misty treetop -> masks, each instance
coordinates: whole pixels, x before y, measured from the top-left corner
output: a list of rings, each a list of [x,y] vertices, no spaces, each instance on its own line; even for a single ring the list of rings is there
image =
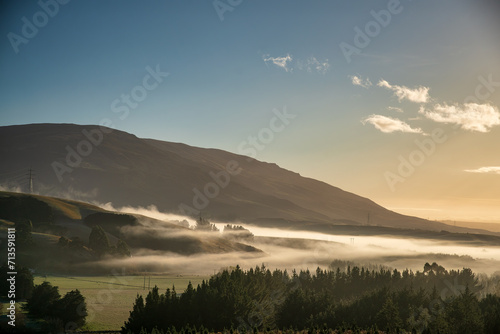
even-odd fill
[[[94,225],[89,236],[89,248],[95,252],[98,257],[101,257],[107,254],[120,257],[130,257],[131,253],[127,244],[123,240],[119,239],[115,245],[111,245],[111,244],[107,235],[103,228],[99,225]]]
[[[196,222],[195,229],[196,230],[200,231],[219,232],[219,230],[216,226],[216,225],[212,223],[207,219],[203,217],[200,215]]]
[[[247,229],[240,225],[236,225],[228,224],[226,226],[225,224],[223,231],[224,235],[226,238],[230,238],[238,240],[252,240],[254,239],[254,235]]]
[[[426,264],[422,272],[390,270],[383,268],[376,270],[356,266],[333,270],[323,270],[318,267],[313,274],[308,270],[295,271],[270,270],[263,266],[243,271],[239,266],[221,271],[195,288],[190,284],[179,297],[174,288],[161,293],[156,286],[145,298],[138,296],[128,319],[122,329],[122,333],[138,333],[142,330],[149,333],[156,329],[172,334],[181,329],[194,334],[227,329],[241,333],[291,328],[295,331],[307,329],[309,333],[317,333],[321,329],[339,329],[340,334],[346,328],[372,330],[379,329],[387,333],[409,332],[428,333],[500,333],[500,297],[490,294],[481,299],[477,297],[482,289],[476,276],[470,269],[448,270],[436,264]]]

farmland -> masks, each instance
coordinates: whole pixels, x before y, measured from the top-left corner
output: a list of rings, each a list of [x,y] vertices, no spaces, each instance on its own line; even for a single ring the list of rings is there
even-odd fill
[[[86,299],[88,314],[86,328],[90,330],[115,330],[119,329],[127,318],[135,300],[137,294],[147,295],[148,291],[148,287],[153,288],[156,284],[162,292],[173,285],[178,293],[182,293],[190,281],[195,287],[209,276],[201,276],[147,275],[145,276],[80,276],[76,277],[48,276],[34,276],[34,284],[40,284],[45,281],[49,282],[54,286],[59,286],[59,294],[63,295],[71,290],[78,289]]]

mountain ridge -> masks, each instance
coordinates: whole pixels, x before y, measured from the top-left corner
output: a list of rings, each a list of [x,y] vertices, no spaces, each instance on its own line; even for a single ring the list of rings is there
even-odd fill
[[[52,196],[73,192],[102,203],[111,202],[116,206],[146,206],[153,205],[164,212],[185,213],[194,216],[201,214],[213,219],[223,221],[239,221],[264,226],[272,221],[280,221],[283,228],[294,228],[305,221],[316,224],[335,225],[374,225],[401,228],[470,232],[474,230],[444,224],[404,215],[386,209],[371,200],[346,191],[321,181],[306,177],[273,164],[218,149],[194,147],[186,144],[139,138],[127,132],[93,125],[60,124],[44,123],[0,127],[0,153],[6,160],[0,167],[0,184],[11,186],[21,186],[7,177],[9,172],[25,169],[30,165],[36,172],[36,183],[41,194]],[[203,205],[195,205],[196,196],[201,200],[204,195]],[[227,168],[233,162],[233,175]],[[185,208],[191,208],[193,212],[186,212]],[[219,175],[218,182],[214,175]]]

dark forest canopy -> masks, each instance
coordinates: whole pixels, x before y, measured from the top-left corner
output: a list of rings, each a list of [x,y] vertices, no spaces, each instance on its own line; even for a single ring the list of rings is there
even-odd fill
[[[314,332],[321,328],[361,328],[371,330],[377,328],[389,333],[396,333],[400,331],[434,333],[500,333],[500,297],[489,294],[480,300],[479,293],[482,289],[475,274],[469,269],[449,271],[435,263],[425,265],[422,272],[390,270],[384,268],[373,270],[355,266],[346,270],[323,270],[319,268],[312,274],[309,270],[289,273],[281,270],[271,271],[263,266],[244,271],[237,267],[224,270],[195,288],[190,284],[180,297],[173,287],[161,294],[156,286],[145,298],[138,296],[128,320],[122,329],[123,333],[138,333],[143,329],[149,333],[157,328],[166,333],[184,329],[190,332],[194,325],[194,332],[219,331],[230,328],[239,332],[263,331],[277,329],[307,330]]]

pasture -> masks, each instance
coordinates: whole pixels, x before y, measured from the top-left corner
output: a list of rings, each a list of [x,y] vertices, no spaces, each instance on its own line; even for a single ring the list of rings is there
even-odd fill
[[[45,281],[49,282],[54,286],[58,286],[61,296],[72,290],[78,289],[86,299],[88,316],[85,329],[90,330],[118,330],[128,318],[137,294],[141,294],[145,298],[148,292],[148,287],[152,289],[156,284],[162,294],[168,288],[175,286],[177,293],[181,293],[185,290],[190,280],[194,288],[204,280],[208,279],[210,276],[201,276],[161,275],[152,275],[140,276],[135,276],[51,276],[34,276],[34,284],[40,284]]]

